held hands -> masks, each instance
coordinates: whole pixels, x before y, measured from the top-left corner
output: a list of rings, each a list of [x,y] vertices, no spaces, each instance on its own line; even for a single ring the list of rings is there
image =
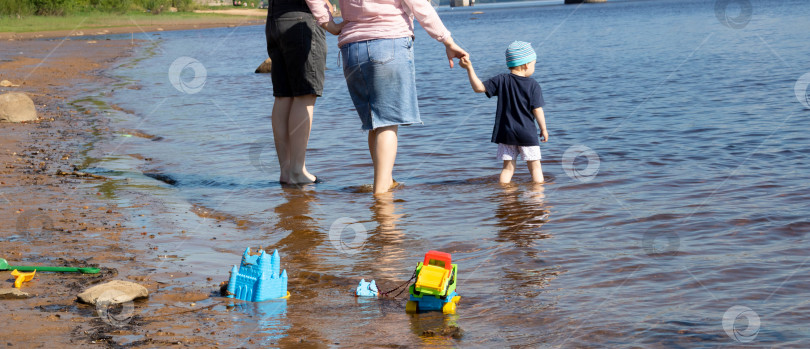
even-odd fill
[[[463,58],[469,58],[469,54],[455,43],[452,38],[448,38],[444,43],[446,48],[446,54],[449,62],[450,68],[454,67],[453,59],[455,58],[460,60]]]
[[[464,69],[469,70],[472,68],[472,64],[468,57],[461,57],[463,58],[459,59],[459,66]]]
[[[328,32],[333,35],[338,35],[341,33],[342,29],[346,24],[348,22],[344,21],[340,22],[342,23],[335,23],[333,19],[328,22],[321,25],[322,28]]]

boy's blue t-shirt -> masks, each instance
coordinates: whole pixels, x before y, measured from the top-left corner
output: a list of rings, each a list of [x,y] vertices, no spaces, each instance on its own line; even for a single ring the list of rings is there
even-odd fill
[[[533,110],[545,105],[541,88],[537,81],[530,77],[523,77],[508,73],[495,76],[483,83],[488,97],[498,96],[498,100],[495,123],[491,141],[495,143],[522,146],[534,146],[539,145],[539,138]]]

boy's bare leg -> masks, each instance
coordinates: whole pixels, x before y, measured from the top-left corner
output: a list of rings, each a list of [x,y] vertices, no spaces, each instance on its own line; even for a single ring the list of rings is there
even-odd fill
[[[280,173],[279,182],[284,183],[289,182],[289,151],[288,120],[293,97],[275,97],[271,118],[273,135],[274,142],[280,169]]]
[[[393,184],[392,172],[396,156],[398,139],[397,139],[398,125],[381,127],[374,130],[374,148],[372,157],[374,164],[374,181],[373,190],[374,194],[378,194],[388,192]]]
[[[305,166],[306,152],[311,130],[316,95],[305,95],[293,97],[287,125],[288,132],[289,172],[289,183],[299,184],[315,182],[315,176],[311,174],[307,171]]]
[[[527,161],[527,165],[532,177],[533,183],[544,183],[544,175],[543,177],[541,162],[538,160],[531,161]]]
[[[500,183],[510,183],[515,170],[516,164],[516,160],[503,160],[503,167],[500,176],[500,180],[499,178]]]

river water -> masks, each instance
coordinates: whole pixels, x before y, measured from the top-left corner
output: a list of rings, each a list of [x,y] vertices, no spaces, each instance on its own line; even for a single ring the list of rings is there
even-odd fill
[[[178,256],[177,268],[194,266],[193,282],[208,277],[223,281],[246,247],[278,248],[290,277],[291,299],[233,315],[241,339],[256,337],[270,347],[292,337],[339,346],[600,347],[709,347],[742,345],[804,347],[810,346],[808,220],[810,138],[806,121],[810,114],[800,77],[810,71],[807,49],[810,7],[808,1],[689,1],[661,0],[563,6],[560,1],[481,5],[465,9],[439,8],[440,15],[458,43],[468,51],[482,79],[505,71],[503,52],[512,40],[530,41],[539,54],[534,78],[543,86],[550,142],[542,144],[545,185],[533,185],[521,161],[513,186],[497,184],[496,147],[489,142],[496,102],[471,91],[464,70],[448,68],[442,46],[417,28],[415,46],[419,100],[424,126],[402,127],[394,177],[404,185],[390,195],[374,198],[364,189],[373,179],[365,138],[338,65],[336,38],[329,35],[325,93],[318,101],[306,164],[324,183],[297,188],[280,186],[269,118],[273,99],[269,75],[252,73],[266,55],[262,26],[140,34],[145,43],[136,58],[108,73],[122,81],[100,99],[118,107],[108,111],[116,134],[89,169],[117,177],[121,196],[145,195],[163,202],[164,213],[139,217],[134,224],[172,227],[160,239],[161,247]],[[433,313],[406,316],[403,300],[358,300],[350,295],[359,278],[376,279],[385,289],[406,281],[426,250],[448,251],[459,266],[457,290],[462,297],[456,316]],[[461,328],[462,338],[429,334],[450,326]]]

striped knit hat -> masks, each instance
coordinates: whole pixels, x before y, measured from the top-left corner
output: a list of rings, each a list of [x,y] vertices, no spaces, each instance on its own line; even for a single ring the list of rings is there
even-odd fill
[[[521,41],[513,41],[508,47],[506,51],[506,63],[509,68],[516,67],[536,60],[537,56],[535,52],[530,43]]]

